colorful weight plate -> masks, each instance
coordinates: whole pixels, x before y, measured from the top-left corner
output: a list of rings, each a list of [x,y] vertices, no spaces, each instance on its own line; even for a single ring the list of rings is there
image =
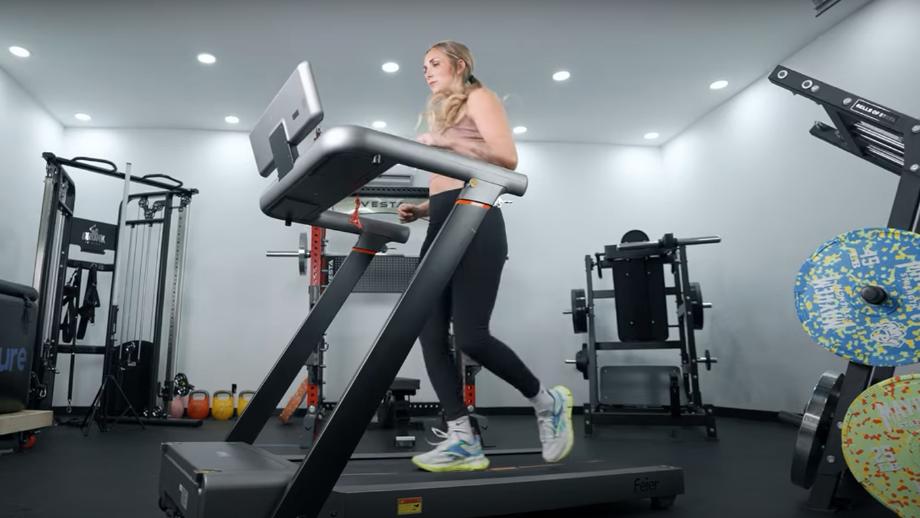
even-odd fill
[[[850,406],[843,424],[842,432],[843,452],[850,471],[873,497],[900,516],[915,518],[920,517],[920,374],[895,377],[868,388]]]
[[[803,264],[796,278],[795,299],[797,313],[805,331],[820,345],[840,356],[858,363],[875,366],[901,366],[920,362],[920,252],[920,234],[885,228],[867,228],[840,235],[824,244]],[[885,300],[870,302],[864,296],[864,290],[871,287],[881,288],[887,296]]]

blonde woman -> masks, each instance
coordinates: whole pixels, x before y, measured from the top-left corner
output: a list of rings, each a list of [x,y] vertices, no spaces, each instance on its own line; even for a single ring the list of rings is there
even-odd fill
[[[412,462],[428,472],[485,470],[489,465],[477,436],[473,433],[469,416],[463,402],[460,377],[448,344],[449,324],[453,322],[455,345],[464,353],[520,391],[535,407],[544,460],[557,463],[570,453],[574,439],[571,420],[572,394],[565,386],[547,389],[508,346],[491,335],[489,325],[507,253],[507,242],[501,209],[490,209],[420,336],[426,368],[446,416],[449,430],[441,435],[444,440],[431,451],[414,457]],[[423,63],[424,77],[432,93],[425,110],[429,132],[418,137],[419,142],[449,150],[513,170],[518,162],[517,152],[501,101],[473,75],[473,58],[469,49],[460,42],[446,41],[433,45],[426,53]],[[429,217],[429,228],[420,254],[424,256],[451,210],[464,184],[458,180],[435,174],[430,178],[430,200],[418,205],[403,204],[398,210],[402,222],[410,222],[422,217]]]

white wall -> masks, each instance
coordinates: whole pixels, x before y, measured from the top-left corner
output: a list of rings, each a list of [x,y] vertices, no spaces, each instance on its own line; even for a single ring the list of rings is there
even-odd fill
[[[823,370],[843,370],[846,362],[811,342],[795,317],[792,294],[795,275],[802,263],[821,243],[840,233],[865,226],[886,226],[899,178],[807,134],[813,121],[828,119],[818,105],[775,86],[763,78],[668,143],[663,150],[664,166],[672,182],[668,198],[677,204],[674,209],[689,216],[675,219],[674,229],[687,234],[715,232],[725,240],[706,260],[693,260],[694,271],[711,282],[703,284],[704,293],[718,305],[709,316],[707,333],[722,363],[704,379],[704,392],[722,406],[800,411]],[[920,17],[920,3],[910,0],[885,0],[872,3],[781,64],[913,116],[920,114],[920,99],[915,95],[920,69],[912,65],[920,51],[920,36],[913,26]]]
[[[42,152],[60,147],[63,131],[61,125],[53,118],[17,83],[4,70],[0,69],[0,154],[3,158],[3,165],[0,169],[0,252],[0,279],[31,286],[43,192],[44,162],[41,157]]]
[[[271,182],[256,175],[246,134],[227,132],[68,129],[64,154],[107,157],[121,166],[130,159],[136,173],[165,172],[201,190],[192,205],[179,368],[188,374],[193,384],[211,391],[237,383],[241,389],[256,388],[304,317],[307,304],[306,278],[297,276],[294,260],[264,258],[265,249],[294,249],[301,227],[285,228],[282,223],[265,217],[258,209],[258,195]],[[588,145],[523,144],[520,169],[532,177],[527,196],[505,207],[511,259],[507,267],[493,322],[495,334],[510,344],[547,383],[566,382],[585,395],[584,384],[562,361],[573,354],[580,341],[570,330],[569,318],[561,314],[569,303],[569,289],[583,285],[583,254],[600,251],[603,244],[617,241],[623,232],[638,225],[654,234],[666,231],[665,219],[654,206],[661,186],[659,150],[652,148],[622,148]],[[327,397],[337,399],[398,299],[398,295],[354,294],[328,333]],[[87,174],[79,176],[78,215],[112,221],[120,195],[118,181]],[[523,399],[490,375],[483,375],[480,405],[523,405]],[[101,363],[91,358],[80,358],[75,404],[87,404],[97,385]],[[400,374],[424,379],[420,400],[434,400],[417,346]],[[424,234],[425,223],[414,224],[411,242],[397,248],[397,252],[415,256]],[[354,239],[330,233],[329,254],[346,254]],[[58,385],[56,404],[62,403],[64,385]]]

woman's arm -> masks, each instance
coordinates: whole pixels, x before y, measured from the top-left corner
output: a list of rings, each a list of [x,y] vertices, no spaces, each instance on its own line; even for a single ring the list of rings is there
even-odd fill
[[[422,218],[429,217],[429,201],[427,200],[417,205],[416,205],[418,213],[416,217]]]

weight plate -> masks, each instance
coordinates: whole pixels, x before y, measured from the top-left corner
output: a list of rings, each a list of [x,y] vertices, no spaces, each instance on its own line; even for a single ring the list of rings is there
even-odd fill
[[[629,231],[623,235],[621,239],[621,243],[647,242],[650,240],[648,235],[644,232],[640,230],[635,229]]]
[[[814,482],[832,422],[840,391],[845,375],[825,372],[815,387],[812,396],[805,409],[796,440],[791,471],[791,479],[794,484],[807,489],[811,487]]]
[[[851,473],[878,501],[902,517],[920,517],[920,374],[894,377],[868,388],[850,406],[844,421],[842,431],[843,453]]]
[[[575,333],[582,333],[587,332],[587,306],[585,290],[581,289],[573,289],[571,292],[571,299],[572,319],[573,329]]]
[[[694,330],[702,330],[704,326],[704,316],[703,297],[701,291],[701,285],[697,282],[691,282],[688,297],[688,306],[693,317]]]
[[[299,234],[299,247],[298,264],[299,274],[305,277],[308,273],[309,250],[310,250],[307,233],[304,232]]]
[[[901,366],[920,362],[920,243],[920,234],[885,228],[867,228],[840,235],[824,244],[801,268],[796,278],[795,299],[797,313],[805,331],[819,344],[837,355],[858,363],[875,366]],[[866,288],[880,287],[887,295],[886,300],[871,304],[864,296]]]
[[[582,373],[583,378],[587,380],[589,377],[590,360],[589,360],[587,348],[587,344],[583,344],[583,348],[576,353],[576,369]]]

